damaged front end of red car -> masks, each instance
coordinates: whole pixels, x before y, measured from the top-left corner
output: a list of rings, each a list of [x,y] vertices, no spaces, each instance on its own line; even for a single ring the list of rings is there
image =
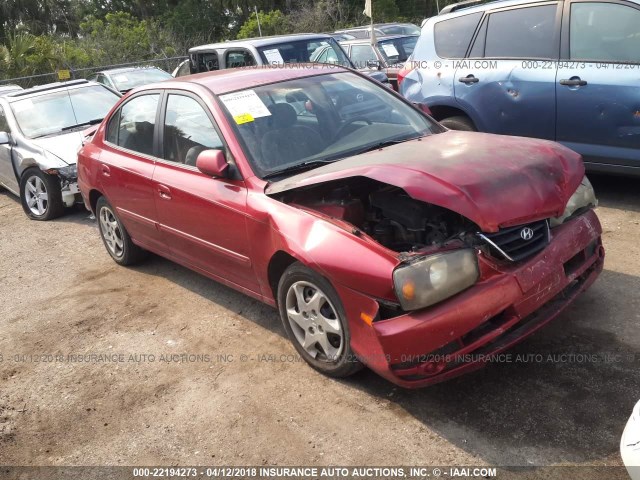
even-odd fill
[[[368,287],[366,265],[349,277],[343,274],[333,282],[344,304],[349,323],[352,348],[365,364],[392,382],[409,388],[430,385],[480,367],[496,355],[552,320],[596,279],[603,267],[604,251],[600,240],[601,228],[593,209],[596,202],[579,155],[552,142],[459,132],[431,136],[428,143],[418,140],[352,158],[268,185],[266,194],[279,201],[294,206],[352,233],[354,240],[395,257],[396,263],[385,284]],[[350,252],[336,251],[338,258]]]

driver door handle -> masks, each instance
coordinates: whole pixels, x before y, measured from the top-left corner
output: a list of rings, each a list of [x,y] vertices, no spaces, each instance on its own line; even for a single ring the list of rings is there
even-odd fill
[[[471,74],[465,77],[460,77],[458,81],[466,84],[471,84],[479,82],[479,81],[480,80],[473,75]]]
[[[172,198],[171,195],[171,191],[167,186],[159,184],[158,187],[158,191],[160,198],[164,199],[165,200],[169,200]]]

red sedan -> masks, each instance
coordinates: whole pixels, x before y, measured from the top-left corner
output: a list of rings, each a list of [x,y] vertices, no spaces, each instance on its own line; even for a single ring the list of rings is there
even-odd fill
[[[95,213],[106,249],[116,262],[125,266],[141,260],[149,250],[278,308],[285,330],[298,352],[312,367],[328,375],[343,378],[365,365],[405,388],[429,385],[478,367],[554,318],[598,277],[604,263],[600,224],[592,208],[597,203],[579,155],[555,142],[447,130],[393,92],[349,69],[309,66],[290,68],[254,68],[201,74],[138,88],[120,100],[78,155],[79,185],[87,207]]]

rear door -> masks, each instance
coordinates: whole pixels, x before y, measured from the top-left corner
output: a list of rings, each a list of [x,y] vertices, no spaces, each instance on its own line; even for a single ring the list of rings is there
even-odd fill
[[[558,108],[557,117],[557,140],[582,154],[593,169],[610,169],[622,166],[640,168],[640,5],[628,2],[580,1],[566,2],[562,39],[564,61],[560,62],[556,87]]]
[[[106,196],[118,213],[131,237],[137,242],[150,249],[161,253],[166,250],[163,238],[157,227],[157,215],[152,184],[152,176],[158,151],[156,126],[162,92],[154,91],[146,91],[129,99],[109,120],[105,136],[105,147],[99,159],[99,181]]]
[[[482,20],[467,58],[456,63],[454,86],[456,99],[471,116],[479,130],[494,133],[551,139],[555,139],[555,81],[557,61],[559,57],[560,25],[562,12],[558,2],[546,2],[522,7],[512,7],[488,12]]]
[[[0,145],[0,182],[15,193],[19,192],[19,185],[18,185],[13,167],[12,158],[12,147],[9,143],[4,145]],[[0,106],[0,132],[5,132],[11,135],[11,131],[7,119],[6,114],[1,104]]]
[[[222,149],[230,159],[230,154],[217,127],[213,116],[200,98],[188,92],[168,92],[162,114],[162,160],[158,161],[153,178],[155,198],[161,230],[175,259],[191,267],[215,277],[221,281],[234,284],[259,293],[257,279],[252,268],[246,222],[246,208],[247,190],[242,180],[237,178],[213,178],[200,172],[195,166],[198,154],[206,149]]]

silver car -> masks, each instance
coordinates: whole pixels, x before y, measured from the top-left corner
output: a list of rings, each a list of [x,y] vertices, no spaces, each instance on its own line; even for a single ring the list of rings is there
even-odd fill
[[[50,220],[63,214],[65,206],[70,207],[81,200],[77,184],[77,152],[82,144],[84,130],[89,126],[100,122],[119,98],[118,94],[101,85],[83,80],[58,83],[0,94],[0,186],[19,196],[25,213],[34,220]]]

